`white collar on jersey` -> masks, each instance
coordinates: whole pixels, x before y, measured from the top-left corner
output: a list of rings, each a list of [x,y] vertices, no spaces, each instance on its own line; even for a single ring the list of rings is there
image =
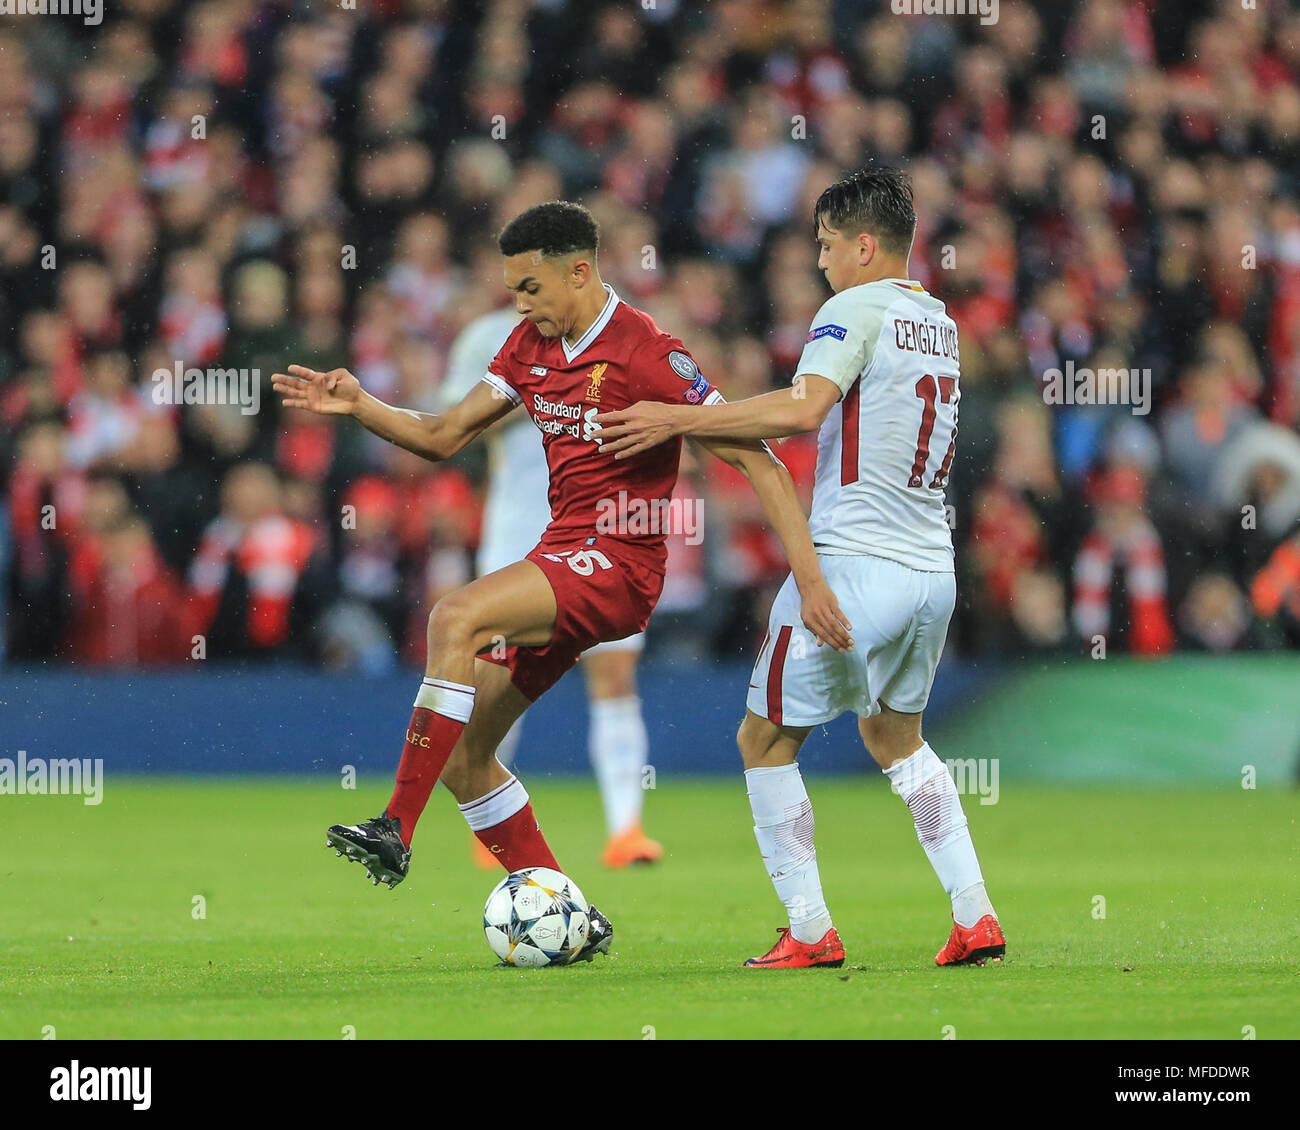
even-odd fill
[[[914,280],[889,277],[891,278],[883,278],[877,281],[896,284],[910,290],[926,293],[924,287]]]
[[[620,299],[609,284],[603,283],[604,288],[608,295],[607,301],[596,319],[572,349],[562,335],[560,341],[567,362],[571,363],[593,343],[611,319]]]

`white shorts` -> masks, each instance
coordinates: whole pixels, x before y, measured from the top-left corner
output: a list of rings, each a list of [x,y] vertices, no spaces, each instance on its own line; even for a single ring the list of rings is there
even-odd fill
[[[864,718],[878,713],[882,704],[902,713],[919,713],[926,706],[955,603],[955,574],[920,571],[890,560],[868,555],[818,555],[823,573],[852,629],[855,646],[850,652],[835,651],[828,643],[820,647],[801,623],[801,598],[791,575],[773,601],[768,631],[751,676],[747,709],[781,726],[802,727],[828,722],[848,710]]]
[[[644,650],[645,640],[645,632],[641,632],[618,640],[600,642],[583,652],[583,658],[599,653],[618,651],[633,651],[640,652]]]
[[[508,535],[498,535],[485,538],[478,551],[476,562],[477,576],[483,576],[523,560],[540,543],[541,533],[536,533],[530,528],[524,528],[521,533],[513,531]]]

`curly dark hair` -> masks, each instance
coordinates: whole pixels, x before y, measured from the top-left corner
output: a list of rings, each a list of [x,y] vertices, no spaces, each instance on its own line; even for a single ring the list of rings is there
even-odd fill
[[[531,251],[539,251],[547,257],[563,256],[579,251],[597,252],[599,237],[598,225],[589,211],[581,205],[565,201],[550,201],[527,209],[508,223],[497,236],[498,247],[504,257]]]
[[[906,253],[910,248],[916,228],[916,216],[909,176],[891,167],[878,166],[863,169],[831,185],[819,197],[814,208],[814,232],[824,217],[827,227],[852,234],[863,231],[873,234],[884,249],[892,253]]]

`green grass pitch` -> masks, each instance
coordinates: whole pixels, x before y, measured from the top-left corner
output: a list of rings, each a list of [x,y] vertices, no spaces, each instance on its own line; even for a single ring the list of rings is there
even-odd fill
[[[761,971],[738,968],[744,957],[767,950],[784,918],[758,857],[741,775],[730,781],[663,780],[648,799],[646,825],[671,853],[661,866],[611,873],[598,864],[604,834],[594,784],[585,779],[525,779],[559,862],[616,925],[613,956],[569,969],[496,969],[481,930],[481,907],[498,876],[472,867],[466,829],[445,790],[436,792],[416,837],[411,876],[391,893],[325,847],[325,826],[372,816],[388,797],[388,781],[363,780],[355,793],[323,781],[109,779],[98,808],[73,797],[0,797],[5,846],[0,921],[0,1037],[129,1038],[677,1038],[1148,1038],[1293,1039],[1300,1036],[1298,797],[1289,791],[1071,789],[1003,784],[999,804],[964,800],[990,891],[1009,939],[1008,961],[980,968],[937,969],[932,959],[950,929],[947,902],[915,838],[908,810],[875,778],[810,778],[824,888],[849,954],[843,970]]]

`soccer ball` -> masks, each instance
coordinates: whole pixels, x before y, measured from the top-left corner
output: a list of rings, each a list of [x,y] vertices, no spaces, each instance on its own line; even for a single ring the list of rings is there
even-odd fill
[[[484,932],[494,953],[507,965],[526,967],[568,964],[586,943],[590,927],[587,902],[576,884],[558,871],[543,867],[531,867],[511,873],[496,886],[488,897],[484,911]]]

